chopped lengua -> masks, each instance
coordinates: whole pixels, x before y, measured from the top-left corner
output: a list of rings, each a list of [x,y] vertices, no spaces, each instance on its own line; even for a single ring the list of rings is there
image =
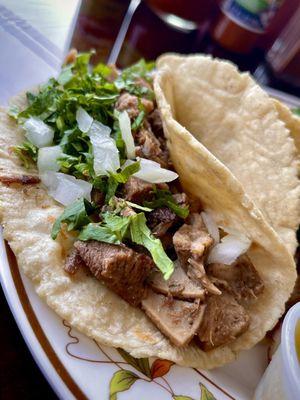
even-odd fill
[[[149,114],[148,119],[149,122],[154,133],[156,137],[160,137],[164,138],[164,136],[162,120],[160,111],[156,108],[155,107],[154,111]]]
[[[167,295],[171,295],[176,298],[183,299],[203,299],[205,295],[205,291],[201,284],[196,283],[189,278],[181,266],[179,261],[176,261],[174,271],[169,280],[165,280],[162,275],[159,271],[155,271],[149,276],[148,283],[155,292],[161,293]]]
[[[139,106],[139,100],[137,96],[129,94],[130,93],[124,92],[126,93],[121,94],[118,99],[116,105],[116,109],[119,111],[127,111],[128,114],[130,118],[135,118],[139,115],[140,111]],[[142,105],[147,112],[151,112],[153,110],[154,106],[153,102],[150,100],[146,100],[148,99],[141,98],[140,100]]]
[[[204,255],[209,247],[213,244],[213,240],[208,233],[200,215],[198,214],[193,214],[189,217],[191,222],[180,227],[173,237],[173,241],[176,252],[181,263],[183,267],[188,268],[189,262],[188,263],[189,258],[193,258],[196,260],[200,260]]]
[[[171,342],[178,346],[183,346],[188,344],[192,339],[198,330],[202,320],[205,307],[197,302],[192,303],[185,301],[172,299],[160,294],[150,291],[149,290],[147,298],[142,301],[142,307],[148,316],[157,327],[169,338]]]
[[[164,168],[168,168],[168,152],[162,149],[160,141],[156,138],[151,129],[150,125],[146,126],[148,127],[144,127],[137,132],[135,136],[135,142],[138,147],[136,153],[140,157],[149,159],[157,162]]]
[[[159,238],[165,235],[168,230],[177,220],[176,214],[173,212],[167,207],[160,207],[150,212],[147,219],[148,225],[154,235]]]
[[[154,264],[151,258],[147,254],[138,253],[123,245],[115,245],[101,242],[91,241],[86,242],[78,241],[73,245],[78,251],[81,257],[94,276],[105,283],[105,285],[133,306],[137,306],[146,295],[145,280]]]
[[[200,282],[207,292],[212,294],[219,295],[221,294],[221,292],[211,281],[208,277],[207,275],[203,264],[202,261],[197,261],[192,258],[191,258],[187,261],[189,261],[189,265],[187,271],[187,275],[193,280],[197,282]]]
[[[151,197],[151,193],[153,190],[153,184],[151,183],[146,182],[138,178],[134,177],[130,177],[124,186],[124,191],[125,199],[132,202],[139,204],[142,204],[143,202]]]
[[[234,340],[248,329],[250,320],[249,316],[243,306],[239,305],[232,295],[223,292],[221,296],[209,296],[207,299],[207,303],[202,323],[198,333],[198,337],[204,350],[208,351],[218,346],[226,344]]]
[[[250,303],[256,300],[258,295],[263,292],[264,286],[262,280],[253,265],[248,256],[241,256],[233,265],[226,265],[217,263],[208,265],[207,268],[207,272],[212,278],[216,286],[217,286],[222,290],[224,289],[230,292],[236,299],[239,303],[246,304]]]

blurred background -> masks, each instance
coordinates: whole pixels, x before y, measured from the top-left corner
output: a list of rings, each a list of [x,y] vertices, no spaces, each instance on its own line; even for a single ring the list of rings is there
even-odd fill
[[[251,72],[260,84],[266,86],[268,91],[292,106],[299,106],[300,88],[300,0],[81,0],[0,0],[0,104],[7,104],[11,96],[43,81],[57,73],[69,49],[74,47],[81,51],[95,49],[97,53],[93,60],[116,63],[120,68],[128,65],[140,58],[154,59],[164,52],[194,53],[200,52],[231,60],[238,65],[241,70]],[[2,292],[0,296],[0,337],[2,345],[0,364],[0,399],[53,399],[55,396],[32,359],[10,313]]]
[[[300,0],[147,0],[143,1],[111,0],[83,0],[71,45],[80,50],[96,49],[100,59],[114,61],[117,53],[111,54],[113,46],[121,47],[117,63],[122,67],[131,63],[142,57],[153,59],[163,52],[172,51],[184,53],[203,52],[218,57],[232,60],[243,70],[249,70],[260,83],[296,94],[300,93]],[[120,43],[115,44],[122,22],[124,30]],[[113,59],[109,59],[112,54]]]
[[[300,0],[81,0],[0,0],[0,52],[3,61],[0,65],[0,76],[1,82],[0,103],[5,103],[11,95],[40,82],[57,72],[65,55],[70,47],[74,47],[81,51],[96,49],[97,55],[93,61],[116,62],[118,66],[123,67],[141,58],[154,59],[162,53],[170,51],[185,53],[200,52],[231,60],[238,65],[240,69],[250,71],[259,83],[293,95],[300,96]]]

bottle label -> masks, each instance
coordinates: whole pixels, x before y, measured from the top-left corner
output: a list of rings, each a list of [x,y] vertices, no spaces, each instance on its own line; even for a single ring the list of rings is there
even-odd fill
[[[280,6],[283,0],[225,0],[222,4],[221,8],[225,15],[239,25],[244,28],[251,31],[258,33],[264,33],[270,21]]]

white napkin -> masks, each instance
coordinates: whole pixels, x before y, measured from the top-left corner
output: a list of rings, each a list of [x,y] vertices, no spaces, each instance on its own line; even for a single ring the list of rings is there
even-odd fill
[[[51,76],[56,75],[68,48],[80,4],[80,0],[28,0],[24,1],[16,0],[0,0],[0,105],[6,105],[10,97],[20,92],[47,80]]]

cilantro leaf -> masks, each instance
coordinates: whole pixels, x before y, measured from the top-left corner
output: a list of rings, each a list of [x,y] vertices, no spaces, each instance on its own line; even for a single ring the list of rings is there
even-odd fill
[[[27,169],[33,164],[37,162],[38,150],[38,148],[34,145],[28,141],[24,141],[23,144],[16,146],[13,147],[13,151],[20,159],[24,165]]]
[[[151,201],[145,201],[144,204],[147,207],[153,208],[157,208],[165,206],[169,207],[176,215],[180,217],[185,219],[189,214],[189,208],[186,206],[181,206],[177,204],[173,197],[171,192],[167,190],[163,190],[155,189],[154,192],[155,199]]]
[[[57,80],[60,85],[64,85],[68,83],[73,77],[74,76],[72,70],[72,66],[66,66],[64,67],[63,67],[57,79]]]
[[[123,70],[121,74],[115,81],[115,86],[120,90],[125,90],[132,94],[136,95],[139,97],[145,97],[151,100],[155,98],[154,93],[150,86],[148,88],[147,82],[152,82],[152,72],[155,66],[155,62],[146,62],[143,58],[135,64]],[[146,84],[144,85],[140,83],[143,79]]]
[[[83,228],[78,237],[78,239],[83,241],[94,240],[107,243],[116,244],[120,244],[121,242],[116,235],[112,231],[109,227],[101,225],[102,224],[96,223],[89,223],[88,225]]]
[[[161,241],[153,236],[150,230],[146,224],[146,219],[144,213],[140,213],[131,216],[130,233],[132,242],[143,246],[147,248],[151,255],[155,264],[160,270],[163,274],[165,280],[169,279],[174,270],[174,265],[165,252],[162,245]]]
[[[296,115],[300,117],[300,107],[299,107],[292,109],[292,112]]]
[[[130,222],[130,217],[124,217],[112,214],[113,213],[106,213],[102,214],[105,225],[111,229],[121,242],[125,235],[129,226]]]
[[[85,199],[81,198],[65,208],[64,212],[57,219],[54,224],[52,228],[51,237],[55,240],[61,228],[61,223],[67,223],[67,231],[77,230],[91,222],[89,215],[94,211],[93,205]]]
[[[132,124],[131,128],[133,132],[134,131],[137,131],[140,127],[144,120],[145,115],[145,111],[143,109],[136,118]]]
[[[151,212],[152,210],[151,208],[145,207],[142,206],[135,203],[129,201],[125,201],[127,205],[133,208],[138,209],[142,211]]]
[[[140,163],[141,162],[137,161],[127,166],[120,172],[115,173],[111,173],[108,179],[107,185],[106,202],[110,202],[109,201],[115,194],[120,183],[124,184],[125,183],[126,183],[130,176],[139,171],[140,167]]]
[[[120,172],[111,174],[112,177],[119,183],[126,183],[130,176],[139,171],[140,169],[140,161],[137,161],[127,166]]]
[[[91,223],[84,227],[80,234],[78,238],[84,241],[91,240],[95,240],[108,243],[117,244],[122,243],[123,238],[127,232],[130,221],[130,217],[123,217],[116,215],[112,213],[107,212],[102,214],[103,222],[97,223]]]

